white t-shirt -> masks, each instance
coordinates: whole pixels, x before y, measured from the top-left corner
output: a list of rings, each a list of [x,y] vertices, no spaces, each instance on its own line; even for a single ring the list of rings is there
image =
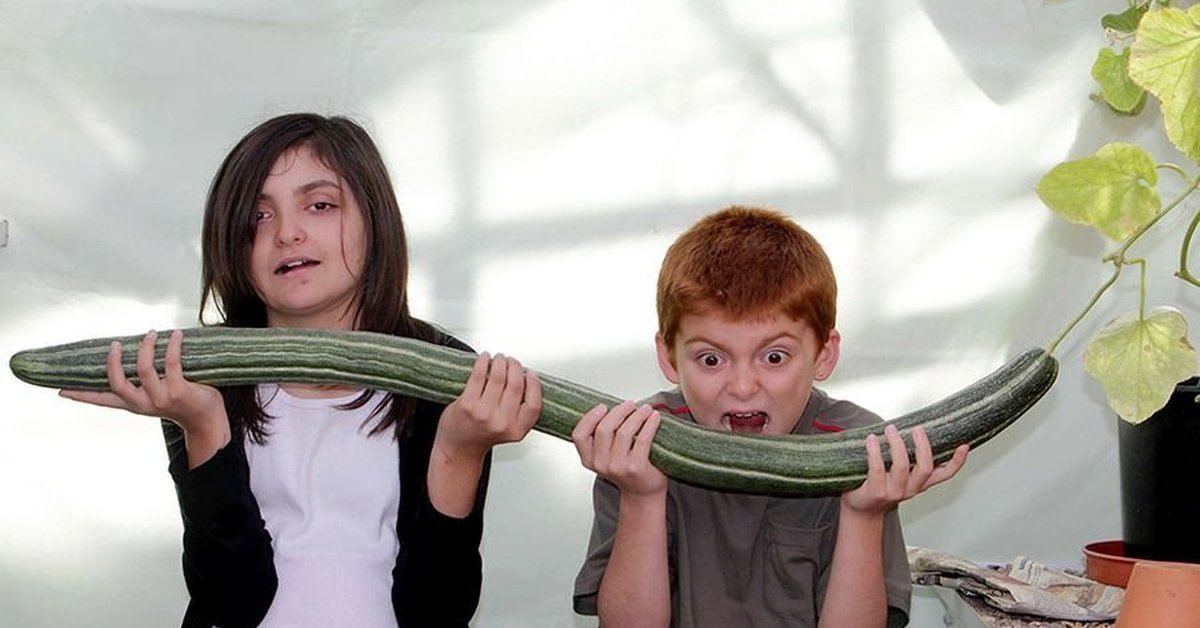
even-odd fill
[[[373,420],[364,427],[365,420],[384,394],[377,392],[366,405],[350,411],[335,408],[358,397],[358,393],[338,398],[304,398],[293,396],[274,384],[258,385],[258,393],[269,416],[267,445],[262,446],[246,440],[251,486],[271,537],[279,586],[262,626],[284,628],[315,626],[396,627],[391,600],[392,571],[398,551],[396,524],[400,490],[398,448],[391,431],[368,437]]]

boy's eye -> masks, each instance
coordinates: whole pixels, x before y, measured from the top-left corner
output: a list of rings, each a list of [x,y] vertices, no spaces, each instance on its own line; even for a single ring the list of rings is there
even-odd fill
[[[765,359],[768,364],[777,365],[784,363],[787,358],[787,354],[781,351],[776,350],[768,352],[765,356]]]
[[[707,353],[700,356],[700,362],[707,367],[715,367],[721,365],[721,360],[718,355],[711,353]]]

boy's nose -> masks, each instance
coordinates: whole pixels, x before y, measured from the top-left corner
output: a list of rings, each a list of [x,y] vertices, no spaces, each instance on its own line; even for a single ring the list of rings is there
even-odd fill
[[[730,392],[740,398],[747,398],[757,392],[759,385],[759,380],[757,374],[753,368],[749,366],[742,366],[732,369],[729,385]]]

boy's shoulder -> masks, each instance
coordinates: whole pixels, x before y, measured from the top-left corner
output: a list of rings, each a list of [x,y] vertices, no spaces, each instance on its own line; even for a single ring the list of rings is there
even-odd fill
[[[820,389],[813,388],[808,403],[802,416],[792,433],[799,434],[834,433],[849,429],[881,423],[883,419],[877,414],[849,401],[832,398]],[[679,389],[671,389],[658,392],[642,400],[657,410],[683,420],[692,421],[686,400]]]

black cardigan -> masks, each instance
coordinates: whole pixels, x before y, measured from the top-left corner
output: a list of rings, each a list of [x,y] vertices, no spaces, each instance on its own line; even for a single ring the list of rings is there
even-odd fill
[[[189,472],[182,431],[176,424],[163,420],[163,429],[183,522],[183,574],[191,598],[182,624],[183,628],[231,628],[257,626],[272,604],[277,585],[271,541],[249,483],[249,470],[243,442],[236,438],[203,464]],[[393,571],[392,601],[400,628],[453,627],[466,628],[478,605],[482,578],[482,562],[479,550],[483,524],[482,515],[490,467],[490,453],[485,461],[472,514],[461,520],[441,514],[430,503],[426,480],[429,459],[443,405],[420,400],[404,437],[399,442],[400,501],[396,526],[400,548]],[[443,343],[466,350],[465,345],[448,338]]]

